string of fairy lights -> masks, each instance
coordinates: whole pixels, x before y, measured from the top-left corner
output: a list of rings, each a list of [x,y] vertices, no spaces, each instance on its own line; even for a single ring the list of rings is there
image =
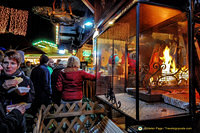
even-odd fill
[[[59,44],[59,24],[57,24],[56,27],[56,44]]]
[[[9,8],[2,6],[0,6],[0,33],[6,33],[8,28],[8,32],[12,33],[16,35],[21,35],[25,36],[26,34],[27,29],[28,15],[28,11],[15,9],[13,8]]]
[[[41,48],[46,48],[48,46],[55,48],[57,48],[57,45],[54,43],[47,41],[43,40],[39,40],[41,41],[38,41],[32,44],[33,46],[37,46]]]
[[[1,18],[0,25],[0,33],[5,33],[7,25],[8,25],[8,22],[10,9],[2,6],[0,6],[0,20]]]

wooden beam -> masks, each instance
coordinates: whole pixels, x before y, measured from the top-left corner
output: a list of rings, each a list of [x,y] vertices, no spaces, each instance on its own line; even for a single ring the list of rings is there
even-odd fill
[[[95,9],[91,3],[87,0],[82,0],[82,1],[90,10],[94,15],[94,13]]]
[[[66,117],[79,116],[84,115],[97,114],[101,114],[105,113],[105,110],[102,108],[98,110],[90,110],[86,111],[88,110],[78,111],[74,111],[74,110],[70,112],[55,114],[50,114],[43,119],[53,119]]]

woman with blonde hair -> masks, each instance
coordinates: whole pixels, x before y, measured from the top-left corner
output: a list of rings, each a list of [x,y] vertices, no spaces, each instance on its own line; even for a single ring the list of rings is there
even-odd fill
[[[79,58],[75,56],[71,56],[68,60],[67,65],[67,67],[61,71],[58,77],[57,83],[56,84],[56,88],[60,91],[62,92],[62,98],[61,103],[72,102],[77,102],[81,100],[83,96],[82,93],[82,88],[84,79],[85,80],[95,80],[95,75],[88,73],[83,70],[80,69],[80,62]]]

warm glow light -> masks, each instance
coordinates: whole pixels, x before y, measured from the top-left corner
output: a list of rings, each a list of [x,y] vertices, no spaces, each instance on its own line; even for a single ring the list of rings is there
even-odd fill
[[[9,17],[10,11],[10,9],[2,6],[0,6],[0,19],[1,17],[0,26],[0,33],[5,33],[6,32],[6,28],[8,24]]]
[[[5,33],[6,31],[6,29],[7,27],[9,32],[14,34],[17,35],[21,35],[25,36],[26,34],[27,29],[28,15],[28,11],[20,10],[11,8],[7,8],[3,6],[0,6],[0,33]],[[8,24],[9,22],[9,26]]]
[[[163,77],[159,80],[161,81],[165,81],[169,83],[170,85],[170,82],[176,81],[176,77],[177,78],[179,82],[178,84],[180,84],[182,82],[182,78],[183,79],[187,81],[189,77],[189,72],[187,68],[186,67],[185,65],[184,67],[177,69],[179,68],[176,68],[175,58],[174,60],[170,54],[170,49],[166,46],[163,52],[163,57],[160,57],[161,61],[162,59],[162,64],[166,65],[164,67],[163,65],[162,71],[162,75]],[[170,75],[174,75],[175,76],[170,76]],[[149,81],[152,82],[152,80]]]
[[[99,35],[99,31],[96,29],[93,35],[93,39]]]
[[[76,55],[76,50],[73,50],[72,53],[74,55]]]
[[[113,23],[113,21],[110,21],[109,24],[112,25]]]
[[[59,44],[59,24],[57,24],[56,27],[56,44]]]
[[[170,70],[172,62],[172,57],[170,55],[170,50],[167,45],[163,52],[163,57],[160,57],[161,60],[163,60],[163,64],[167,65],[166,66],[166,68],[162,70],[162,74],[169,74],[172,72],[170,71],[171,69]],[[172,69],[174,70],[174,68]],[[174,72],[176,71],[172,71]]]

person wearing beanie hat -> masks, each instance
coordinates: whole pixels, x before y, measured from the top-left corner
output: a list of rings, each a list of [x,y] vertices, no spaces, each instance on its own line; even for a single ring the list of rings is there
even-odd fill
[[[43,104],[47,106],[48,105],[51,103],[51,96],[52,92],[51,87],[51,78],[50,73],[47,67],[47,64],[49,60],[48,56],[47,56],[43,54],[43,55],[40,56],[40,65],[34,68],[33,69],[30,77],[32,81],[35,88],[35,100],[32,107],[33,107],[33,112],[37,113],[37,111],[40,107]]]

